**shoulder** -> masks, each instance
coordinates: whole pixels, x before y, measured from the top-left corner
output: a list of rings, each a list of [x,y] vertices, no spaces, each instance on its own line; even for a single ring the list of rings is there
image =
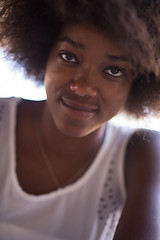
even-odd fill
[[[142,129],[143,130],[137,130],[130,138],[126,152],[125,165],[125,174],[127,193],[127,197],[123,212],[120,221],[114,240],[120,240],[124,239],[137,240],[151,240],[153,239],[158,240],[160,235],[160,226],[159,228],[160,212],[159,198],[160,194],[160,134],[159,132]]]
[[[23,99],[19,102],[17,109],[17,115],[18,119],[24,120],[26,121],[30,121],[30,120],[32,121],[42,109],[44,105],[45,101],[35,101]]]
[[[19,100],[18,109],[20,111],[36,111],[34,110],[38,109],[43,105],[45,101],[38,101],[23,99],[22,98],[20,102]]]
[[[160,235],[160,229],[159,225],[160,215],[160,203],[159,205],[160,197],[159,199],[160,193],[160,134],[159,132],[142,129],[143,130],[138,130],[133,133],[130,139],[126,150],[125,165],[125,175],[127,191],[127,196],[125,204],[114,238],[114,240],[121,240],[126,239],[135,240],[158,240]]]
[[[11,115],[15,116],[18,119],[27,119],[25,120],[33,119],[39,111],[43,108],[45,101],[36,101],[28,100],[20,98],[11,97],[9,98],[0,98],[0,119],[1,121],[7,119],[8,117],[9,119]]]
[[[8,109],[10,108],[11,105],[11,107],[15,105],[16,106],[21,99],[22,98],[9,97],[11,98],[0,98],[0,108],[2,112],[2,108],[3,110]]]
[[[17,107],[18,104],[21,99],[20,98],[16,98],[13,97],[9,98],[0,98],[0,121],[1,127],[3,124],[3,127],[8,127],[15,117],[15,115]]]
[[[160,132],[151,130],[141,129],[136,131],[135,132],[130,139],[128,145],[126,152],[125,167],[126,186],[128,195],[129,194],[134,194],[135,187],[138,190],[142,191],[141,190],[142,184],[144,189],[150,190],[152,186],[155,190],[155,186],[160,186],[159,172],[160,168]]]
[[[23,99],[19,102],[17,109],[17,133],[20,133],[20,136],[26,134],[27,134],[27,129],[32,129],[32,126],[38,121],[39,117],[44,105],[45,101],[35,101]]]
[[[148,181],[148,185],[153,179],[159,181],[160,158],[160,132],[151,130],[144,129],[140,129],[136,131],[135,131],[129,141],[126,153],[126,180],[127,190],[131,189],[131,186],[132,182],[136,182],[136,178],[137,178],[139,182],[143,180],[142,179],[146,178],[146,185]]]

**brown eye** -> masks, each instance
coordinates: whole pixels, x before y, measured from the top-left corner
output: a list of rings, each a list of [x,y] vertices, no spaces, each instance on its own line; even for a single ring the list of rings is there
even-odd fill
[[[124,75],[125,74],[124,71],[123,72],[120,68],[116,67],[110,67],[108,68],[104,71],[104,72],[114,77],[119,77]]]
[[[63,53],[65,52],[59,54],[62,59],[68,62],[77,63],[78,63],[78,62],[75,56],[70,53]]]

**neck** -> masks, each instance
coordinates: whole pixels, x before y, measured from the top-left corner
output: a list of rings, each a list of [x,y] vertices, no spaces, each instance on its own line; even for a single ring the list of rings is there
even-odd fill
[[[38,121],[39,121],[39,126],[40,136],[43,140],[44,145],[46,150],[50,156],[54,156],[60,160],[66,160],[66,156],[70,159],[75,159],[77,162],[77,158],[81,159],[85,159],[89,157],[95,150],[95,154],[97,152],[103,141],[105,129],[105,126],[102,126],[102,127],[87,135],[82,137],[74,137],[68,136],[60,132],[56,127],[50,115],[46,109],[45,106],[44,108]]]

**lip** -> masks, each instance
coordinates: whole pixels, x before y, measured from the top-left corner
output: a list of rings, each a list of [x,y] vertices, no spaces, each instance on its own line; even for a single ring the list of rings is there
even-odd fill
[[[98,108],[94,106],[91,106],[87,104],[82,104],[77,102],[64,97],[60,99],[62,105],[68,114],[72,116],[72,117],[81,118],[89,118],[93,116],[98,110]]]
[[[86,104],[79,103],[77,102],[64,97],[60,99],[62,100],[61,101],[68,107],[72,108],[76,110],[87,112],[93,112],[98,110],[96,106],[93,106]]]

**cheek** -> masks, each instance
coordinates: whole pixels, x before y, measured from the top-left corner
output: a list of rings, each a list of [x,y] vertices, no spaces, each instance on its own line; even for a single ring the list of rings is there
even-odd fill
[[[53,71],[51,72],[46,73],[44,80],[44,85],[46,92],[53,92],[58,90],[62,88],[66,85],[68,84],[69,80],[68,76],[63,73],[61,72],[63,71],[55,71],[51,70]]]
[[[124,85],[120,86],[113,86],[109,88],[105,89],[104,87],[102,97],[104,111],[104,113],[106,109],[106,114],[113,115],[117,114],[120,110],[122,110],[125,104],[126,103],[130,88],[130,85]]]
[[[44,81],[44,85],[46,89],[50,88],[52,89],[56,88],[57,89],[62,88],[71,82],[74,78],[75,73],[75,69],[73,68],[68,68],[56,59],[54,59],[54,61],[48,63],[46,68]]]

